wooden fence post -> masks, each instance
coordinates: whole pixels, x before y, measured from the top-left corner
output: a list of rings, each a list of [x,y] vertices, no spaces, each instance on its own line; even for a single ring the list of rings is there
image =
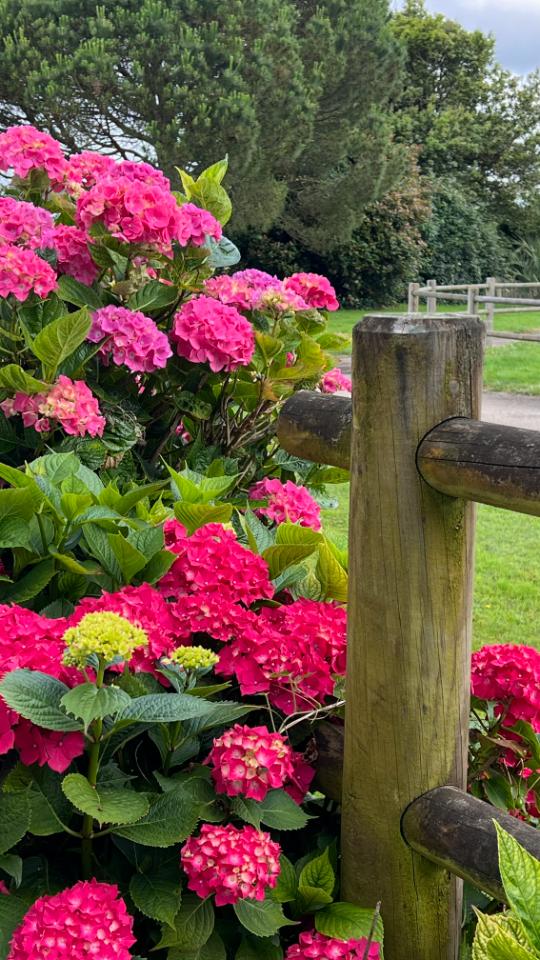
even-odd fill
[[[467,289],[467,305],[466,310],[468,314],[473,315],[477,315],[477,307],[476,298],[478,293],[477,288],[473,285],[469,285]]]
[[[408,286],[408,312],[419,312],[419,300],[418,291],[420,288],[420,284],[417,282],[411,282]]]
[[[427,314],[436,314],[437,310],[437,300],[436,296],[428,295],[427,300]],[[435,291],[437,287],[437,283],[436,279],[429,279],[426,283],[427,287]]]
[[[353,421],[351,449],[350,590],[342,829],[343,898],[363,906],[373,906],[380,898],[386,933],[385,960],[456,960],[461,916],[461,883],[408,848],[400,831],[402,813],[412,801],[427,790],[446,784],[465,786],[469,699],[471,601],[473,569],[474,505],[435,492],[420,477],[414,460],[419,442],[435,424],[449,417],[479,415],[483,324],[469,315],[415,315],[369,316],[355,327],[353,345]]]
[[[491,303],[492,304],[486,304],[486,329],[488,333],[493,332],[494,328],[495,304]],[[496,277],[488,277],[486,281],[486,296],[496,296]]]

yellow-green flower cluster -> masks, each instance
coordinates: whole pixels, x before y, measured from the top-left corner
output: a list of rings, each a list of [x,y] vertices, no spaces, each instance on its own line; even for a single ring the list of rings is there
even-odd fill
[[[89,613],[82,618],[78,625],[67,630],[63,638],[66,645],[64,662],[84,667],[90,655],[96,655],[108,662],[118,658],[129,660],[136,649],[148,643],[148,637],[145,631],[133,625],[130,621],[116,613],[106,611]]]
[[[213,667],[218,662],[219,658],[214,652],[201,646],[179,646],[169,655],[169,659],[180,666],[186,671]]]

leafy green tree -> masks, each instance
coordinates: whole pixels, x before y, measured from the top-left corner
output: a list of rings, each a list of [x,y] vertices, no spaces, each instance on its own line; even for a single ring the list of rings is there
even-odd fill
[[[392,31],[403,46],[405,54],[405,76],[403,93],[396,103],[396,133],[398,140],[421,146],[420,161],[424,169],[438,176],[453,177],[490,205],[499,220],[518,225],[526,220],[528,203],[532,203],[540,182],[540,75],[537,71],[524,80],[502,69],[494,60],[494,39],[478,31],[468,31],[458,23],[438,14],[428,14],[422,0],[408,0],[404,10],[392,18]]]
[[[92,0],[0,0],[0,24],[4,40],[0,71],[0,121],[7,124],[20,120],[44,127],[73,150],[97,148],[115,154],[154,161],[171,176],[177,164],[196,173],[220,156],[229,154],[236,230],[249,226],[265,229],[277,221],[291,234],[321,248],[331,236],[349,236],[361,212],[393,177],[396,168],[386,107],[397,80],[399,56],[388,26],[388,0],[299,0],[204,0],[123,0],[99,6]]]

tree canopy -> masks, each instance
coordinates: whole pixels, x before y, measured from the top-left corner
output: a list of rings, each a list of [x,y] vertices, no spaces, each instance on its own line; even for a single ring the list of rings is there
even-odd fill
[[[93,0],[0,0],[0,22],[4,46],[0,69],[0,121],[5,125],[22,120],[45,128],[72,150],[96,148],[129,157],[154,161],[170,175],[176,166],[191,166],[194,173],[228,153],[237,230],[249,227],[264,229],[277,222],[292,235],[319,250],[332,239],[349,237],[364,208],[392,182],[399,163],[391,142],[388,106],[399,70],[399,55],[388,25],[388,0],[253,0],[204,0],[121,0],[100,6]]]

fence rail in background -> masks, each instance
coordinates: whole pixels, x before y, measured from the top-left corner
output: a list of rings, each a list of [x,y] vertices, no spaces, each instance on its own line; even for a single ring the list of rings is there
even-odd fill
[[[458,314],[369,316],[355,327],[353,341],[353,400],[302,391],[285,402],[277,432],[284,449],[303,458],[351,468],[347,700],[344,728],[330,722],[318,729],[319,785],[342,803],[342,884],[344,897],[366,907],[381,899],[388,960],[457,960],[461,921],[461,876],[496,896],[502,896],[493,819],[497,819],[535,855],[540,856],[540,833],[465,793],[468,731],[475,500],[540,516],[540,433],[478,421],[482,378],[481,363],[484,326],[476,316]]]
[[[438,284],[435,279],[428,280],[424,286],[416,282],[410,283],[408,290],[408,311],[414,313],[419,311],[421,299],[426,300],[428,314],[436,313],[438,301],[462,303],[467,314],[479,314],[478,306],[483,305],[482,317],[485,321],[488,332],[493,332],[496,308],[499,304],[503,308],[500,312],[528,312],[537,307],[540,311],[540,298],[506,296],[504,292],[515,290],[530,289],[540,290],[540,282],[508,282],[498,281],[493,277],[489,277],[484,283],[474,284]],[[505,338],[511,338],[511,334],[507,333]]]

